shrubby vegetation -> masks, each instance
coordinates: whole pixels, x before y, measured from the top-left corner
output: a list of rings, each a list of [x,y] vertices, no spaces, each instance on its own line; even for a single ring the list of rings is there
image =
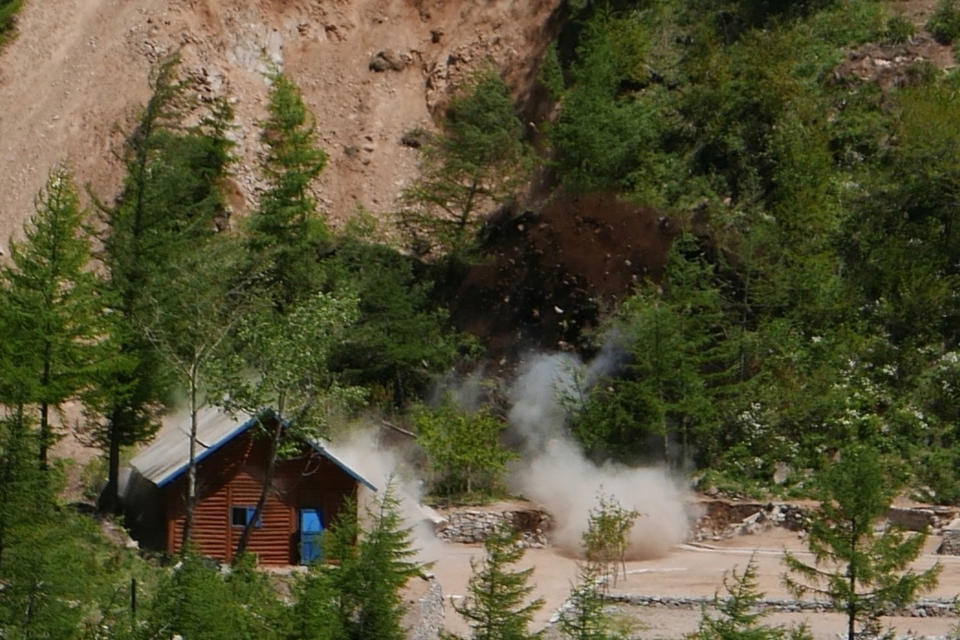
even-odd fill
[[[422,409],[415,415],[414,422],[417,428],[418,441],[428,455],[428,469],[436,496],[448,499],[474,500],[492,496],[502,490],[501,482],[506,472],[506,465],[515,455],[500,443],[501,432],[506,428],[506,424],[487,409],[472,412],[458,409],[449,400],[446,404],[434,409]]]
[[[673,464],[694,463],[711,477],[770,487],[777,462],[796,470],[818,469],[852,437],[918,462],[913,480],[928,495],[954,499],[958,478],[952,465],[958,445],[949,422],[951,384],[946,379],[957,340],[956,290],[958,247],[949,212],[956,185],[956,78],[929,66],[899,69],[899,81],[888,88],[834,71],[850,51],[864,42],[904,41],[913,29],[872,1],[818,2],[579,3],[573,23],[560,38],[554,62],[543,74],[560,100],[560,116],[550,129],[557,172],[568,190],[610,189],[629,199],[661,207],[686,231],[674,244],[664,278],[641,284],[608,321],[629,357],[622,368],[598,384],[574,416],[574,431],[594,456],[627,459],[661,457]],[[932,21],[949,22],[954,3],[942,2]]]

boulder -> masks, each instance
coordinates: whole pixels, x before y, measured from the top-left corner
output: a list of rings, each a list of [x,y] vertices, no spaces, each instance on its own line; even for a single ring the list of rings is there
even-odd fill
[[[399,54],[391,50],[382,50],[373,55],[369,63],[369,68],[376,72],[382,72],[390,70],[395,71],[401,71],[410,63],[410,58]]]

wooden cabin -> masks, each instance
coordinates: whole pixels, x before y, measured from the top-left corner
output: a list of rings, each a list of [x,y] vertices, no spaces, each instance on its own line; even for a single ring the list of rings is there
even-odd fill
[[[305,441],[293,457],[278,461],[264,508],[253,529],[247,549],[263,565],[309,564],[322,557],[321,533],[339,515],[347,498],[355,498],[361,487],[374,491],[377,489],[324,444]],[[203,412],[198,429],[197,468],[198,490],[191,541],[199,553],[222,562],[230,562],[246,523],[252,518],[260,494],[271,445],[255,417],[234,418],[215,410]],[[175,554],[181,550],[184,523],[189,443],[187,424],[166,429],[152,444],[133,459],[123,499],[131,532],[144,545]]]

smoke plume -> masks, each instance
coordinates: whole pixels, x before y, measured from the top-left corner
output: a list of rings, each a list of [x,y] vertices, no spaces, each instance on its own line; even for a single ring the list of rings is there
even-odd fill
[[[527,361],[510,392],[511,408],[508,415],[511,437],[520,443],[523,458],[514,465],[509,480],[511,490],[543,505],[556,521],[551,542],[571,553],[579,553],[582,533],[586,530],[589,510],[595,506],[600,493],[614,497],[624,509],[634,509],[641,514],[632,528],[628,558],[646,558],[661,555],[686,538],[689,522],[685,507],[683,488],[662,469],[630,467],[613,463],[597,464],[587,459],[581,447],[568,432],[565,422],[566,412],[561,398],[566,397],[574,400],[586,393],[596,379],[616,366],[616,349],[610,346],[588,365],[569,355],[537,355]]]
[[[377,488],[377,493],[372,495],[365,491],[360,497],[360,514],[362,519],[366,507],[375,508],[389,484],[398,500],[400,513],[405,525],[412,530],[413,546],[417,552],[417,560],[426,564],[436,560],[443,554],[443,544],[435,537],[433,519],[438,516],[429,508],[421,504],[425,487],[423,482],[409,460],[413,458],[413,442],[409,451],[395,445],[388,449],[381,445],[378,426],[370,424],[365,426],[356,426],[346,435],[335,437],[331,443],[324,443],[330,451]]]

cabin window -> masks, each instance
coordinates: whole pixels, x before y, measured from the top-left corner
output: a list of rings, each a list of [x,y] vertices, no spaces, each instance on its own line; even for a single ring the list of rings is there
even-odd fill
[[[256,507],[238,506],[231,507],[231,525],[237,527],[245,527],[252,519],[256,510]],[[262,513],[253,526],[258,528],[262,527]]]

